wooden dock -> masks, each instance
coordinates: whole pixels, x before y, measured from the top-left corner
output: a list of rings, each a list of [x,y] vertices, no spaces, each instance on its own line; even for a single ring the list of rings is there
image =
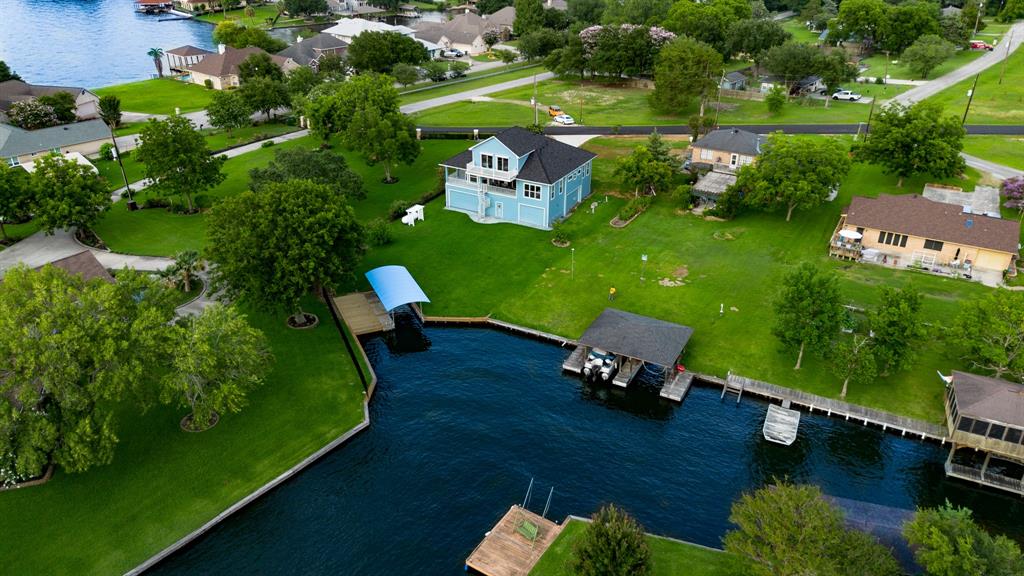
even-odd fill
[[[562,369],[571,373],[580,374],[586,359],[586,352],[583,346],[577,346],[563,364]]]
[[[370,334],[394,329],[394,322],[373,291],[352,293],[334,298],[335,307],[355,336]]]
[[[561,531],[563,527],[515,504],[485,536],[466,560],[466,566],[486,576],[526,576]]]
[[[662,387],[660,397],[672,400],[677,402],[681,402],[688,392],[693,381],[695,373],[687,371],[685,372],[677,372],[672,381]]]
[[[766,398],[782,401],[786,400],[806,407],[812,412],[816,410],[831,416],[841,416],[848,420],[861,421],[864,425],[869,423],[879,426],[885,431],[899,431],[902,435],[911,434],[943,442],[948,441],[948,430],[943,426],[874,409],[812,394],[736,375],[729,373],[725,386],[732,389],[737,389]]]

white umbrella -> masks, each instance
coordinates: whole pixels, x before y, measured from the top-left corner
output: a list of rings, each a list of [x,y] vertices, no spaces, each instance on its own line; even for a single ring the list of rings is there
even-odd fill
[[[860,233],[852,230],[842,229],[844,230],[840,230],[839,235],[844,238],[855,240],[861,239],[864,236]]]

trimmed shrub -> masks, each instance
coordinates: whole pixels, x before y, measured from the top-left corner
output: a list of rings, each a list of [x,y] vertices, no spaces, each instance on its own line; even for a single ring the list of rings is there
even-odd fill
[[[114,159],[114,145],[108,142],[101,145],[99,149],[99,157],[104,160],[110,161]]]
[[[377,218],[369,222],[365,227],[366,237],[371,246],[383,246],[389,244],[393,241],[392,231],[388,222],[381,218]]]
[[[406,200],[400,200],[400,199],[392,202],[389,208],[388,217],[391,220],[397,220],[404,216],[407,209],[413,204]]]

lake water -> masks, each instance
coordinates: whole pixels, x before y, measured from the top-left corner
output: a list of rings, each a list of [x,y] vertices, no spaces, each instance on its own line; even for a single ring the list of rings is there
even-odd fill
[[[76,86],[94,88],[149,78],[156,73],[153,62],[146,54],[151,47],[169,49],[188,44],[210,50],[216,49],[212,39],[213,25],[191,20],[166,21],[173,15],[148,15],[135,13],[132,0],[0,0],[0,60],[4,60],[27,81],[35,83]],[[292,43],[298,29],[274,30],[275,35]],[[424,19],[439,20],[441,12],[424,13]],[[409,25],[411,21],[404,19],[400,23]]]
[[[1020,535],[1021,499],[944,479],[942,467],[946,451],[936,444],[912,440],[815,414],[804,414],[796,443],[788,448],[766,442],[760,432],[767,404],[752,398],[720,401],[718,389],[694,387],[681,406],[660,400],[656,383],[635,383],[626,391],[589,385],[560,371],[567,349],[493,330],[452,328],[404,329],[390,336],[367,340],[366,347],[379,378],[370,428],[290,481],[252,504],[152,570],[156,574],[394,574],[453,575],[462,573],[464,559],[507,507],[522,500],[531,478],[537,480],[531,508],[540,513],[550,487],[555,487],[549,516],[561,521],[567,514],[588,515],[604,502],[616,502],[631,511],[650,531],[717,547],[728,528],[729,505],[740,493],[780,477],[819,484],[831,496],[906,510],[943,503],[945,499],[974,508],[978,517],[995,528]],[[875,521],[891,513],[872,511]]]

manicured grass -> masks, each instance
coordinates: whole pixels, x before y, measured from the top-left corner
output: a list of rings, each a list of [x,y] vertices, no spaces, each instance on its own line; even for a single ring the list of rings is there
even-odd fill
[[[909,66],[907,65],[895,55],[889,56],[890,62],[886,70],[886,64],[887,56],[883,53],[878,53],[861,61],[861,63],[870,67],[860,74],[865,76],[882,77],[887,73],[893,79],[919,80],[925,79],[910,70]],[[956,69],[982,56],[986,52],[979,50],[958,50],[953,56],[942,63],[930,72],[927,79],[935,79]],[[893,65],[892,60],[899,63]]]
[[[213,429],[197,434],[183,432],[178,425],[186,410],[162,405],[143,413],[127,404],[118,416],[118,444],[113,463],[74,475],[59,470],[46,485],[0,493],[0,513],[7,527],[18,527],[5,531],[5,553],[0,555],[0,574],[121,574],[191,531],[362,421],[363,388],[325,306],[310,299],[303,307],[319,315],[322,324],[312,330],[291,330],[285,326],[284,315],[249,311],[250,322],[266,333],[277,361],[264,386],[249,395],[249,404],[240,414],[224,415]]]
[[[1020,136],[969,136],[965,139],[963,152],[994,162],[1015,168],[1024,171],[1024,137]]]
[[[1000,85],[999,80],[1004,68],[1004,63],[996,64],[981,73],[967,119],[967,124],[1024,124],[1024,50],[1016,49],[1005,62],[1005,75]],[[973,76],[947,89],[927,100],[938,102],[952,113],[962,115],[968,103],[967,91],[972,88],[974,81]]]
[[[302,129],[295,125],[290,125],[279,122],[271,122],[235,129],[229,134],[226,130],[206,128],[202,130],[207,142],[207,146],[213,151],[217,151],[266,139],[297,131]]]
[[[244,8],[229,10],[225,13],[220,11],[202,15],[195,18],[197,20],[216,24],[226,19],[234,20],[238,23],[247,26],[267,28],[266,18],[275,19],[278,15],[276,3],[260,6],[255,6],[255,13],[252,18],[246,17]],[[275,24],[278,26],[297,24],[304,22],[303,18],[289,18],[283,15]]]
[[[116,136],[122,136],[138,134],[146,124],[145,122],[135,122],[131,123],[123,123],[114,131]]]
[[[427,82],[415,85],[408,89],[422,88],[432,86],[432,88],[404,94],[400,96],[400,104],[407,104],[421,101],[484,87],[541,73],[544,71],[537,65],[531,65],[521,66],[513,64],[511,70],[500,74],[495,74],[501,70],[492,69],[466,75],[471,78],[477,75],[494,74],[494,76],[456,83],[448,81],[439,83]]]
[[[211,99],[213,91],[201,86],[167,78],[141,81],[100,88],[93,91],[99,96],[114,95],[121,99],[122,110],[126,111],[151,114],[174,114],[176,106],[183,113],[205,109]]]
[[[802,43],[817,45],[820,32],[816,32],[811,30],[806,27],[802,19],[797,16],[781,22],[782,27],[791,34],[794,41]]]
[[[916,193],[931,178],[916,177],[897,189],[894,178],[869,165],[856,165],[843,185],[838,200],[796,216],[787,224],[780,214],[749,213],[729,222],[708,221],[691,215],[680,215],[664,194],[658,197],[651,209],[623,230],[607,225],[626,200],[609,194],[617,192],[611,159],[629,150],[636,141],[620,143],[605,137],[584,145],[599,154],[593,172],[597,213],[581,208],[564,225],[575,249],[573,275],[570,250],[553,247],[549,233],[510,224],[484,225],[473,223],[466,215],[444,210],[442,199],[427,205],[426,220],[415,227],[394,226],[395,243],[371,251],[363,265],[368,269],[385,264],[405,264],[432,299],[425,312],[432,315],[491,316],[575,339],[606,305],[609,286],[619,289],[615,307],[693,326],[695,331],[684,361],[694,370],[725,376],[727,371],[836,398],[841,385],[819,357],[806,358],[803,369],[794,372],[795,354],[781,349],[772,333],[774,318],[770,303],[784,274],[799,262],[808,261],[840,271],[844,297],[853,305],[870,306],[878,301],[880,287],[913,285],[924,294],[924,320],[935,326],[935,333],[918,346],[919,360],[908,370],[850,390],[847,400],[937,422],[942,418],[942,387],[933,370],[962,367],[943,340],[942,329],[957,312],[959,300],[988,292],[979,284],[907,271],[896,271],[874,266],[836,262],[827,258],[827,244],[842,210],[853,194]],[[646,281],[640,282],[641,254],[648,254]],[[681,279],[686,285],[671,287],[658,284],[662,278]],[[967,181],[954,181],[971,190],[979,174],[971,172]]]
[[[551,121],[546,116],[546,106],[556,103],[575,118],[578,124],[598,126],[672,124],[685,125],[689,117],[698,112],[697,102],[675,114],[663,114],[652,109],[649,103],[650,90],[639,88],[561,80],[549,80],[538,84],[539,117],[542,123]],[[534,91],[532,85],[495,93],[489,96],[503,101],[479,102],[459,102],[438,107],[416,114],[416,123],[427,126],[458,126],[485,127],[533,124],[534,109],[529,103]],[[870,104],[851,102],[830,102],[827,108],[824,100],[795,100],[787,104],[779,115],[771,115],[764,102],[723,98],[724,109],[719,118],[720,123],[750,124],[801,123],[854,123],[867,121],[870,110]],[[869,95],[895,95],[900,89],[894,86],[886,86],[853,85],[854,89],[864,86]],[[582,115],[579,109],[582,98]]]
[[[16,224],[5,224],[4,227],[7,237],[6,242],[14,243],[33,234],[39,230],[38,224],[34,220],[29,220],[28,222]],[[2,235],[0,235],[0,250],[5,248],[4,240]]]
[[[121,172],[119,164],[116,160],[105,160],[97,159],[91,161],[97,169],[102,177],[106,178],[109,190],[115,190],[124,186],[124,179]],[[125,174],[129,183],[134,183],[141,180],[145,177],[144,172],[144,165],[136,161],[133,156],[130,155],[123,159]]]
[[[160,256],[172,256],[182,250],[203,250],[206,242],[206,214],[180,215],[161,208],[147,209],[129,213],[124,202],[118,202],[94,229],[112,251],[133,254]],[[367,198],[354,204],[357,217],[364,222],[377,217],[386,217],[389,206],[396,200],[416,201],[423,193],[432,189],[437,181],[438,163],[465,149],[469,143],[459,140],[424,140],[421,156],[410,166],[400,165],[392,173],[400,179],[396,184],[383,184],[383,166],[368,166],[358,154],[335,146],[333,151],[345,156],[351,168],[363,177]],[[265,166],[273,157],[277,149],[295,147],[315,147],[319,142],[309,136],[266,148],[262,148],[228,160],[223,168],[227,178],[218,187],[195,198],[196,203],[204,208],[208,208],[221,198],[237,194],[249,187],[249,169]],[[151,193],[144,191],[137,194],[136,199],[141,205]]]
[[[652,535],[647,535],[647,543],[651,552],[651,576],[742,576],[749,573],[744,560],[733,555],[703,547]],[[573,556],[573,547],[581,537],[586,526],[585,521],[571,520],[565,526],[557,538],[541,557],[538,562],[530,572],[530,576],[569,576],[573,574],[570,563]]]

